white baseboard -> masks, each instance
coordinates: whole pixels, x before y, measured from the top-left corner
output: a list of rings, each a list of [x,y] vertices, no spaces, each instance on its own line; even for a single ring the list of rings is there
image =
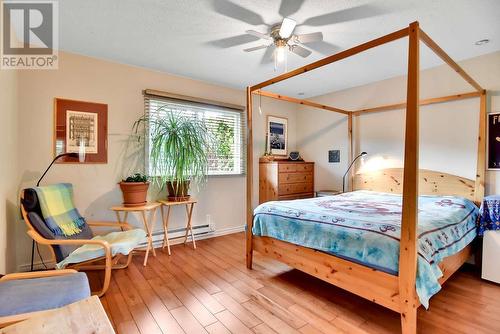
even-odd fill
[[[243,232],[245,229],[245,224],[240,226],[232,227],[218,230],[207,233],[197,235],[195,233],[195,239],[200,240],[212,238],[235,233]],[[157,234],[153,236],[153,244],[154,248],[161,248],[163,240],[161,234]],[[18,266],[18,272],[25,272],[30,270],[31,263],[27,263]],[[35,261],[33,265],[33,270],[44,270],[45,268],[41,261]],[[51,269],[55,267],[55,261],[45,260],[44,262],[48,269]],[[177,238],[170,241],[170,246],[174,245],[179,244],[183,242],[183,238]],[[190,238],[187,239],[190,241]]]

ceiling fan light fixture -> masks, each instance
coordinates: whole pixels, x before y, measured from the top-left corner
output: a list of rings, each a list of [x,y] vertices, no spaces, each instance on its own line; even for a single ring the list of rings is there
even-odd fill
[[[282,63],[285,59],[286,51],[284,44],[283,46],[278,46],[276,49],[276,59],[278,63]]]
[[[288,18],[284,18],[284,19],[281,25],[279,32],[280,37],[285,39],[289,38],[292,34],[293,30],[294,30],[296,25],[296,21],[292,19]]]

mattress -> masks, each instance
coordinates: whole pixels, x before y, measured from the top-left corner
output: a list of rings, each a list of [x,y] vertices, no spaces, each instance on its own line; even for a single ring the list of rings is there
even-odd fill
[[[398,275],[402,200],[401,195],[367,191],[356,191],[338,195],[299,200],[267,202],[258,206],[254,211],[253,234],[257,236],[266,236],[321,251],[394,275]],[[418,214],[419,220],[417,232],[418,238],[418,251],[416,288],[421,304],[428,308],[430,298],[441,289],[438,279],[443,275],[438,265],[441,260],[462,250],[476,237],[476,221],[479,209],[470,201],[464,198],[451,196],[419,196]]]

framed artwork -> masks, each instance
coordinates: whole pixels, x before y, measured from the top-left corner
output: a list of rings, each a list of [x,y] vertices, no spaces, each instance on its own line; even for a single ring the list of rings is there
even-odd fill
[[[487,164],[487,170],[500,170],[500,112],[488,114],[488,124],[487,157],[488,155]]]
[[[271,155],[287,156],[288,152],[287,129],[287,118],[278,117],[274,116],[267,116],[267,125],[266,129],[267,137],[267,141],[268,145],[267,150]]]
[[[107,163],[107,114],[108,108],[107,104],[89,102],[55,98],[54,103],[54,156],[58,155],[62,153],[78,153],[85,152],[85,161],[82,163]],[[66,157],[60,159],[55,163],[78,163],[78,158]]]
[[[488,159],[487,161],[489,170],[500,170],[500,112],[488,114],[488,138],[487,145]]]

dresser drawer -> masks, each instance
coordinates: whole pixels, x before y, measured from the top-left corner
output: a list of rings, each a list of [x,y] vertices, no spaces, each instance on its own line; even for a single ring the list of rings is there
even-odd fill
[[[302,194],[284,195],[278,197],[279,200],[290,200],[301,199],[312,198],[314,197],[314,193],[302,193]]]
[[[313,190],[313,184],[311,183],[294,183],[292,184],[280,184],[279,187],[279,196],[293,194],[297,194],[301,193],[312,192]]]
[[[312,164],[296,164],[296,171],[299,172],[310,172],[312,173],[314,169],[314,165]]]
[[[294,172],[298,171],[297,170],[297,164],[289,163],[282,163],[284,164],[279,164],[278,169],[279,173]]]
[[[313,176],[312,172],[298,172],[294,173],[280,173],[279,176],[279,184],[295,183],[304,182],[308,183],[312,183],[313,181]]]
[[[280,163],[278,169],[279,173],[288,172],[312,172],[314,168],[314,165],[309,163],[282,163],[281,165]]]

